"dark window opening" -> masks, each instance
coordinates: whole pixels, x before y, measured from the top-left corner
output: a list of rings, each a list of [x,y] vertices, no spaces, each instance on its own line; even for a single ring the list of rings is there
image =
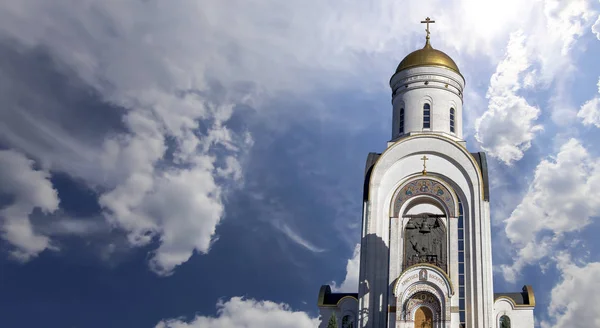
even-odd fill
[[[500,323],[499,328],[511,328],[511,324],[510,319],[508,316],[504,315],[500,318],[499,325]]]
[[[423,107],[423,128],[430,128],[430,105],[431,104],[425,103]]]
[[[399,120],[399,134],[404,134],[404,108],[402,108],[400,109]]]

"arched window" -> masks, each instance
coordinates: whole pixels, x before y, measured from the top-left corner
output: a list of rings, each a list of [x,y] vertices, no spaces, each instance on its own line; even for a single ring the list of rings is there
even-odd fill
[[[423,128],[430,128],[430,105],[429,103],[425,103],[423,106]]]
[[[345,315],[342,319],[342,328],[353,328],[355,327],[354,323],[354,319],[349,315]]]
[[[455,112],[454,108],[450,108],[450,132],[454,133],[455,131]]]
[[[404,132],[404,108],[402,108],[400,109],[399,120],[399,134],[403,134]]]
[[[499,328],[511,328],[510,318],[508,316],[504,315],[500,318],[499,323]]]

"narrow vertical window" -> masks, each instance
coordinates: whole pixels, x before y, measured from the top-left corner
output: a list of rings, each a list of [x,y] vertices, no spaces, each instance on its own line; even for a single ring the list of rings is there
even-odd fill
[[[458,233],[458,267],[459,289],[459,317],[461,327],[464,327],[466,320],[465,297],[465,267],[464,244],[464,219],[462,203],[459,201]]]
[[[404,134],[404,108],[402,108],[400,109],[399,120],[399,134]]]
[[[455,112],[454,108],[450,108],[450,132],[454,133],[455,131]]]
[[[431,104],[425,103],[423,107],[423,128],[430,128],[430,105]]]
[[[508,316],[504,315],[500,318],[499,324],[499,328],[511,328],[511,324],[510,319]]]

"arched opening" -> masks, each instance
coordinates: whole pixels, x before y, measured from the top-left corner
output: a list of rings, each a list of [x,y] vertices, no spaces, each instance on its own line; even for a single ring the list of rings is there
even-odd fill
[[[511,328],[511,324],[510,319],[508,316],[504,315],[500,318],[499,323],[499,328]]]
[[[423,127],[424,129],[428,129],[430,128],[431,118],[430,112],[431,108],[429,103],[425,103],[423,106]]]
[[[424,306],[420,306],[415,313],[414,322],[414,327],[417,328],[432,328],[433,326],[433,315],[432,311],[428,308]]]
[[[455,133],[455,112],[454,108],[450,108],[450,132]]]
[[[399,118],[399,134],[404,134],[404,120],[405,122],[404,113],[404,108],[402,108],[400,109]]]
[[[342,328],[354,328],[355,326],[353,317],[349,315],[345,315],[342,319]]]

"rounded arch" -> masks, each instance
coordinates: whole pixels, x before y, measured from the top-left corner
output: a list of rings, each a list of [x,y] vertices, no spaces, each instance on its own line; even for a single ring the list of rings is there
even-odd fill
[[[495,299],[494,303],[497,303],[504,302],[510,305],[511,309],[514,310],[517,306],[517,305],[513,299],[507,296],[500,296]]]
[[[453,189],[441,179],[432,174],[426,176],[420,175],[415,177],[410,177],[399,185],[395,191],[391,202],[390,217],[398,217],[402,211],[405,211],[408,205],[412,203],[417,199],[428,201],[433,205],[437,205],[449,217],[458,217],[458,202],[456,194]]]
[[[436,322],[435,317],[435,312],[431,310],[432,309],[428,306],[426,305],[422,305],[417,308],[412,316],[416,327],[422,326],[426,325],[430,327],[433,326],[433,323]]]
[[[336,304],[336,306],[340,308],[344,307],[346,303],[358,303],[358,299],[354,296],[350,295],[347,295],[340,298]]]
[[[443,303],[437,295],[428,291],[424,290],[420,290],[410,295],[407,299],[403,301],[401,314],[403,318],[402,319],[408,321],[414,320],[416,314],[419,309],[424,307],[431,311],[432,316],[434,322],[440,321],[443,316]]]
[[[414,208],[420,205],[425,204],[434,206],[437,209],[442,212],[445,217],[452,217],[452,213],[450,213],[450,209],[438,198],[434,196],[425,194],[421,194],[410,198],[400,204],[398,209],[392,209],[392,213],[390,213],[390,217],[399,217],[406,216]]]
[[[401,273],[392,285],[392,291],[397,298],[406,298],[417,290],[412,287],[417,285],[428,286],[439,293],[440,297],[444,298],[452,296],[454,293],[454,288],[448,274],[438,267],[433,265],[423,263],[421,264],[417,264],[407,268]],[[427,281],[416,281],[404,287],[402,291],[399,290],[399,284],[403,282],[407,278],[409,278],[418,273],[422,269],[430,270],[439,275],[445,290],[442,290],[438,285],[431,282],[431,279]]]
[[[450,99],[448,102],[448,106],[450,107],[454,107],[455,109],[457,108],[457,104],[454,100]]]
[[[432,107],[433,107],[433,97],[431,95],[427,94],[427,95],[422,96],[420,100],[421,106],[421,110],[426,102],[427,103]]]
[[[481,199],[484,199],[484,182],[482,172],[474,157],[468,152],[466,148],[460,145],[450,138],[440,135],[431,135],[415,135],[400,139],[387,148],[377,159],[371,169],[371,174],[369,178],[367,199],[371,200],[373,195],[373,191],[393,162],[410,155],[427,153],[428,154],[432,153],[449,161],[457,167],[468,182],[474,184],[470,187],[477,188],[477,193],[480,194]],[[408,142],[423,140],[428,138],[428,144],[424,145],[427,149],[417,153],[409,152],[404,151],[401,145]],[[462,154],[461,158],[448,156],[447,152],[439,152],[433,149],[443,145],[452,150],[458,154]],[[395,157],[395,161],[388,161],[389,156]],[[469,165],[463,167],[462,162]],[[471,169],[474,175],[470,174]]]

